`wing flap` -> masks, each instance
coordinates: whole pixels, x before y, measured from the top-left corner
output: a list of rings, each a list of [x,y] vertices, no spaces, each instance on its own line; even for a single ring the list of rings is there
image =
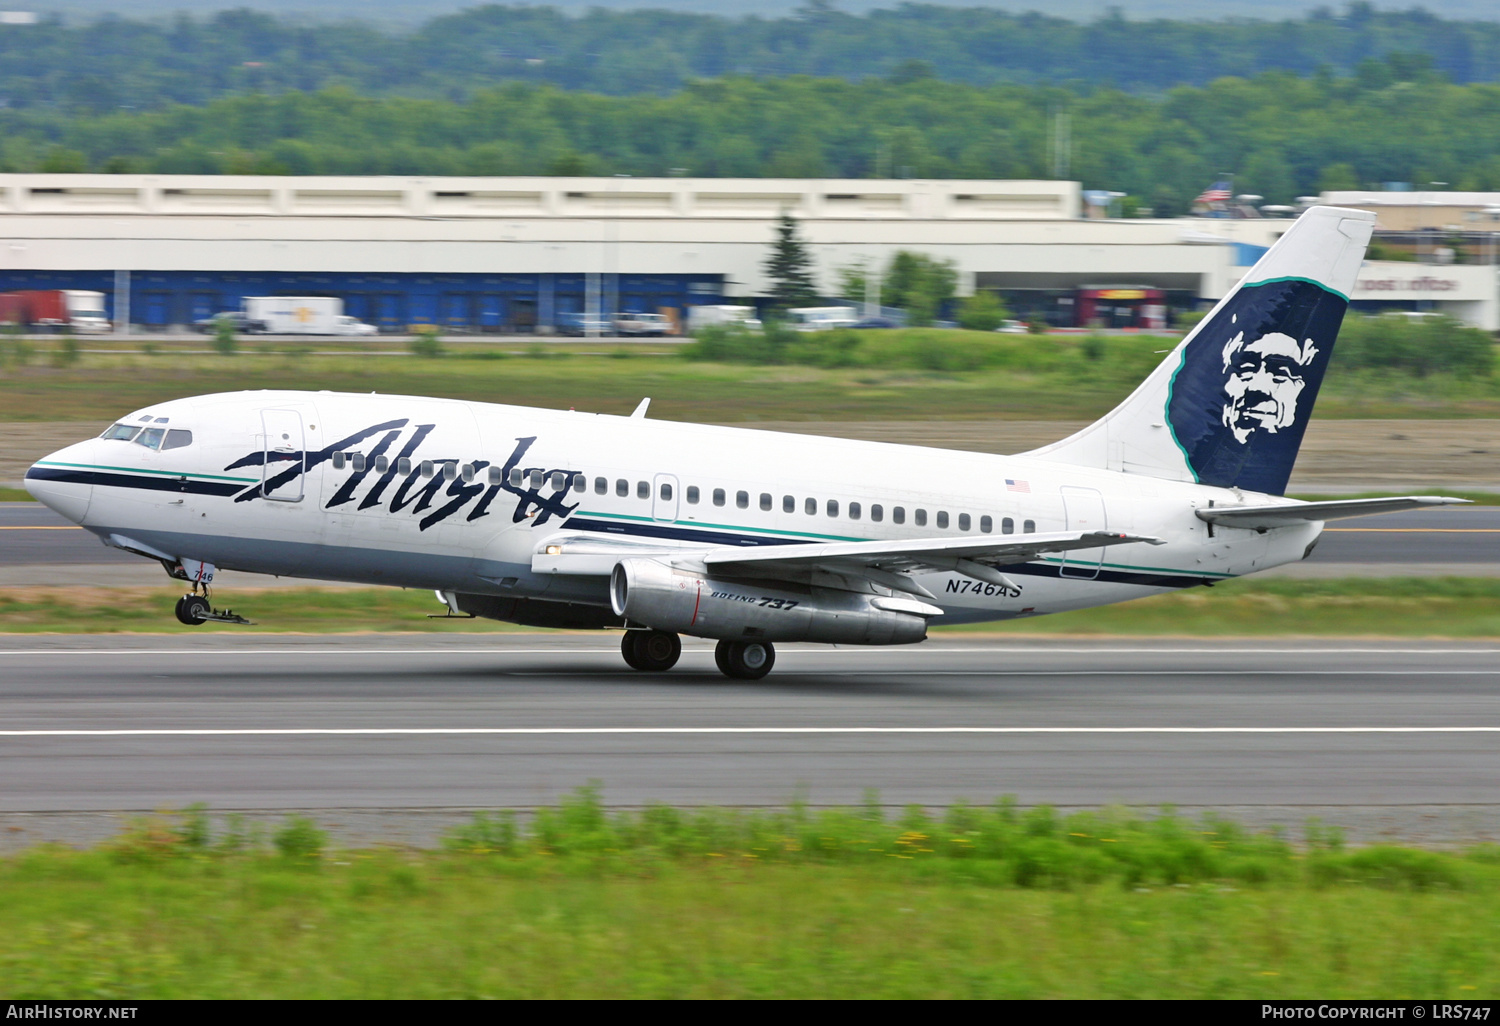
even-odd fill
[[[982,538],[928,539],[764,546],[749,549],[712,549],[699,557],[707,567],[728,569],[842,567],[857,566],[897,572],[920,569],[965,571],[958,563],[1003,564],[1026,562],[1050,553],[1134,543],[1163,544],[1159,538],[1115,532],[1093,531],[1089,532],[1065,532]]]
[[[1439,496],[1406,496],[1402,497],[1287,503],[1265,505],[1200,508],[1194,512],[1198,518],[1213,525],[1259,530],[1290,526],[1312,521],[1326,521],[1413,509],[1466,503],[1471,500]]]

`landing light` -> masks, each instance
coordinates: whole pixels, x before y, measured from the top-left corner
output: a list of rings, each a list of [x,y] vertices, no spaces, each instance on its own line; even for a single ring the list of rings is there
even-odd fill
[[[561,554],[562,549],[560,545],[547,545],[544,554],[553,556]]]

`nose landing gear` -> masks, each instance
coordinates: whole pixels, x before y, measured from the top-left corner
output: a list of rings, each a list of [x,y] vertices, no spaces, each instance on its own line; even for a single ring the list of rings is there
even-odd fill
[[[250,621],[228,609],[217,610],[212,607],[210,599],[210,586],[217,569],[209,564],[191,560],[183,560],[179,566],[167,568],[171,576],[191,580],[191,590],[177,601],[174,611],[176,618],[185,625],[196,626],[209,621],[234,624],[253,625]]]

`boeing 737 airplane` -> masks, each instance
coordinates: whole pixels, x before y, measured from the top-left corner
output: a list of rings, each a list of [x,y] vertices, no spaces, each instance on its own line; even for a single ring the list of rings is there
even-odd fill
[[[1214,582],[1304,559],[1329,519],[1460,501],[1439,496],[1301,503],[1283,497],[1374,223],[1369,212],[1310,208],[1134,392],[1100,421],[1042,450],[1006,456],[647,420],[645,401],[631,418],[429,398],[299,391],[249,391],[179,399],[134,412],[102,433],[38,461],[25,476],[31,494],[108,544],[156,560],[192,587],[176,606],[183,623],[243,620],[212,608],[209,590],[217,569],[435,590],[451,612],[543,627],[621,630],[624,660],[636,670],[667,671],[681,654],[680,634],[717,640],[717,665],[728,676],[755,680],[771,670],[776,641],[879,645],[921,642],[932,624],[995,621],[1091,607]]]

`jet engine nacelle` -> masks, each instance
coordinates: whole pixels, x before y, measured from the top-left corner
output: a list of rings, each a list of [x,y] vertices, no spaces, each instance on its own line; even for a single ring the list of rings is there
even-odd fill
[[[627,620],[659,630],[715,639],[822,642],[871,645],[916,643],[926,638],[927,618],[941,614],[939,607],[905,596],[884,596],[780,583],[744,582],[717,579],[651,559],[627,559],[616,564],[611,577],[610,595],[613,612]]]

